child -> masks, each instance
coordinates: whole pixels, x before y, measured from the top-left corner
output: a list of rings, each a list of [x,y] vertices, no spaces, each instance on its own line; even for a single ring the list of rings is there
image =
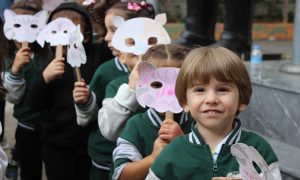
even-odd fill
[[[230,148],[232,144],[238,143],[244,143],[257,149],[269,166],[275,179],[281,179],[278,164],[278,160],[270,145],[260,136],[252,132],[241,130],[241,122],[236,116],[245,109],[250,100],[252,89],[250,79],[246,69],[241,59],[232,52],[226,48],[209,46],[195,49],[186,58],[182,66],[177,79],[175,92],[179,102],[186,112],[189,112],[195,122],[192,126],[192,132],[182,137],[178,137],[163,149],[152,165],[149,173],[146,179],[202,179],[209,180],[214,177],[223,176],[227,176],[227,174],[239,171],[239,166],[234,156],[231,155]]]
[[[32,94],[32,86],[36,79],[38,72],[42,65],[43,61],[51,59],[51,54],[48,48],[46,47],[42,49],[37,43],[32,43],[26,48],[21,48],[21,43],[11,40],[8,44],[7,50],[4,55],[6,66],[6,72],[4,84],[8,92],[6,100],[14,104],[13,115],[18,121],[18,125],[15,132],[15,137],[16,143],[15,147],[17,156],[20,164],[20,171],[21,179],[42,180],[42,170],[41,147],[42,145],[40,140],[41,126],[41,121],[45,118],[45,113],[39,110],[35,110],[30,107],[30,103]],[[19,2],[12,5],[11,9],[17,14],[26,14],[33,15],[42,10],[41,6],[32,2],[24,1],[26,2]],[[10,170],[10,163],[8,171]]]
[[[102,105],[102,101],[104,97],[106,85],[112,80],[121,76],[127,75],[133,67],[124,65],[119,58],[120,52],[113,48],[111,44],[112,38],[116,29],[116,28],[113,24],[113,16],[121,16],[126,19],[137,17],[151,17],[154,13],[149,4],[146,8],[141,5],[142,9],[138,11],[127,9],[127,2],[121,2],[116,4],[106,12],[105,21],[107,32],[105,39],[108,43],[108,47],[111,48],[113,55],[117,57],[104,63],[98,67],[95,73],[88,89],[87,85],[85,81],[75,82],[73,94],[77,116],[78,125],[85,126],[92,121],[96,124],[98,110]],[[111,166],[112,156],[112,152],[115,146],[115,143],[109,141],[102,136],[98,126],[94,123],[94,128],[90,135],[88,143],[88,152],[92,160],[92,167],[90,173],[90,180],[99,179],[108,179]],[[133,62],[136,61],[137,57],[134,56],[129,60]],[[125,61],[125,56],[124,54],[120,56],[123,62]]]
[[[4,179],[5,172],[8,162],[8,160],[6,154],[3,150],[1,146],[0,147],[0,179]],[[6,93],[6,89],[4,88],[2,82],[3,84],[2,76],[3,66],[3,62],[4,60],[2,55],[0,58],[0,100],[5,102],[4,98]],[[4,45],[5,39],[3,32],[3,23],[1,18],[0,20],[0,37],[1,43],[3,43]],[[4,133],[3,130],[5,128],[2,128],[2,124],[0,121],[0,134]],[[5,50],[4,52],[2,48],[0,50],[1,54],[4,54]]]
[[[170,142],[175,137],[190,132],[192,120],[189,120],[187,114],[185,113],[174,114],[174,120],[169,119],[165,119],[165,116],[151,108],[144,113],[137,114],[129,119],[117,142],[117,146],[113,154],[115,171],[114,172],[113,179],[145,179],[145,178],[152,163],[159,153],[161,147]],[[158,45],[149,49],[142,59],[146,60],[158,67],[180,67],[185,57],[189,50],[186,48],[176,45]],[[162,122],[160,123],[154,123],[156,122]]]
[[[76,114],[74,106],[74,102],[72,96],[73,85],[76,80],[73,69],[63,58],[57,58],[48,63],[42,72],[34,88],[34,94],[32,106],[41,109],[45,109],[47,114],[43,122],[43,129],[41,137],[43,143],[42,152],[42,157],[45,164],[46,175],[49,180],[58,180],[73,179],[84,180],[88,179],[91,162],[87,153],[87,140],[91,130],[91,126],[82,127],[77,125],[76,120]],[[74,2],[75,3],[63,3],[50,14],[48,22],[59,17],[66,17],[72,20],[76,25],[80,24],[81,30],[84,37],[83,43],[87,56],[87,62],[80,67],[82,77],[89,83],[94,72],[94,63],[99,59],[95,59],[91,43],[92,37],[92,27],[89,15],[85,9],[85,8]],[[100,48],[94,51],[102,52]],[[65,50],[64,52],[64,58],[66,55]]]

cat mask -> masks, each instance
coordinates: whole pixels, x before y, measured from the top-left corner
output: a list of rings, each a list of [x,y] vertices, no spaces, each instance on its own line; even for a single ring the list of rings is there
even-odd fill
[[[66,18],[61,18],[61,17],[54,20],[47,24],[47,25],[39,34],[37,38],[37,42],[43,47],[44,47],[44,43],[46,42],[50,43],[50,46],[65,45],[71,44],[70,43],[70,37],[72,32],[75,31],[76,27],[76,26],[70,19]]]
[[[156,68],[155,66],[147,62],[141,62],[138,66],[138,73],[139,77],[136,88],[136,96],[139,104],[143,107],[147,106],[153,108],[157,111],[163,113],[169,111],[173,113],[179,113],[183,110],[178,101],[175,95],[175,85],[177,77],[179,72],[179,68],[165,67]]]
[[[48,15],[46,11],[40,11],[34,15],[29,15],[25,14],[19,15],[14,12],[14,11],[7,9],[4,12],[5,23],[3,28],[5,37],[10,40],[16,40],[16,41],[21,43],[23,42],[27,42],[31,43],[35,41],[39,33],[45,26]]]
[[[128,53],[132,53],[136,55],[142,55],[151,47],[158,44],[169,44],[171,41],[169,36],[167,32],[163,26],[167,21],[166,14],[158,14],[154,20],[149,18],[142,17],[129,19],[130,20],[125,21],[122,17],[118,16],[114,17],[113,21],[117,29],[112,39],[112,46],[118,50],[122,52]]]

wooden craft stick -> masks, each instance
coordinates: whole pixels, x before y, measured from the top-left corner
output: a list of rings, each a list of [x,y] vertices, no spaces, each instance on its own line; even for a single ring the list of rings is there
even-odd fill
[[[62,58],[63,56],[63,46],[61,45],[57,45],[56,47],[55,58]]]
[[[22,42],[21,47],[23,48],[27,48],[28,46],[28,42],[26,41],[24,42]]]
[[[76,77],[77,77],[77,81],[81,81],[81,75],[80,68],[79,67],[75,67]]]
[[[165,115],[165,118],[168,119],[172,119],[173,121],[174,117],[174,114],[172,112],[168,111],[167,111]]]

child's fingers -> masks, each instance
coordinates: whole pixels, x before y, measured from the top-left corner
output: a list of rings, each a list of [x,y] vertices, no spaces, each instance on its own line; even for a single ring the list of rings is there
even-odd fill
[[[84,103],[88,100],[86,99],[88,98],[80,96],[78,97],[74,97],[74,102],[77,103]]]
[[[142,62],[141,59],[139,59],[132,70],[133,71],[137,71],[139,63]]]
[[[74,98],[78,98],[79,100],[79,98],[86,99],[88,95],[88,93],[80,91],[81,92],[75,92],[73,96]]]
[[[159,138],[167,142],[170,142],[173,138],[173,136],[171,135],[166,134],[162,134],[158,136],[160,137]]]
[[[24,47],[20,49],[20,52],[31,52],[31,49],[28,47]]]
[[[177,122],[173,121],[175,120],[170,119],[166,119],[162,122],[162,126],[163,124],[167,124],[171,125]]]
[[[81,79],[81,81],[76,81],[74,84],[75,87],[86,87],[87,89],[86,82],[85,84],[84,79]]]

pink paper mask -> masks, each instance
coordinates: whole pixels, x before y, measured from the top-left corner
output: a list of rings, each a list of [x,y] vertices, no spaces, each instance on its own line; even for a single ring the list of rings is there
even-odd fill
[[[136,96],[139,103],[143,107],[147,106],[153,108],[157,111],[163,113],[169,111],[175,113],[180,113],[183,109],[179,104],[177,99],[175,95],[175,85],[177,77],[179,72],[179,68],[175,68],[167,67],[157,68],[151,64],[146,62],[141,62],[138,66],[138,72],[139,78],[136,89]]]

